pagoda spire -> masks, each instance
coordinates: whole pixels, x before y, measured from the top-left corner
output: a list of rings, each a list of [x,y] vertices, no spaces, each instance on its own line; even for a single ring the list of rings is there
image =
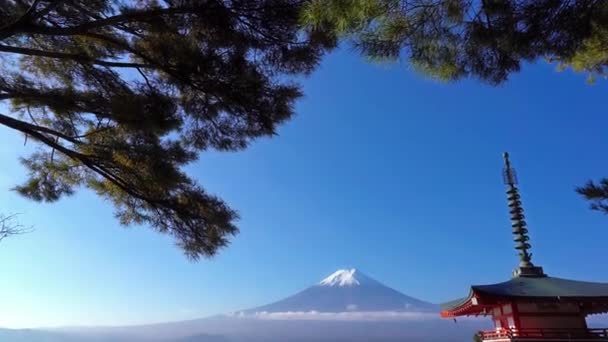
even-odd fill
[[[533,277],[545,276],[542,267],[535,266],[531,260],[533,254],[529,252],[530,246],[527,225],[525,220],[524,211],[517,186],[517,178],[515,170],[510,165],[509,155],[506,151],[503,155],[504,161],[504,181],[507,186],[507,195],[509,210],[511,217],[512,232],[514,236],[515,248],[519,253],[519,264],[513,273],[514,277],[524,276]]]

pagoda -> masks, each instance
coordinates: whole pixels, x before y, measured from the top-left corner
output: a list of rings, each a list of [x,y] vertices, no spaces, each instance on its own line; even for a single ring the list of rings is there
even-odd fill
[[[608,284],[570,280],[548,276],[542,268],[533,264],[527,228],[519,193],[515,171],[510,164],[508,153],[504,153],[504,178],[516,249],[519,253],[519,265],[514,271],[510,280],[496,284],[472,286],[467,297],[443,304],[441,316],[445,318],[454,318],[460,316],[491,316],[494,324],[494,329],[477,333],[482,341],[504,342],[513,341],[533,342],[538,341],[608,341],[608,329],[589,329],[585,318],[588,315],[608,312]]]

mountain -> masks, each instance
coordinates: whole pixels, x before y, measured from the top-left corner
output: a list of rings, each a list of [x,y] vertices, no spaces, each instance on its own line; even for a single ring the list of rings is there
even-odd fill
[[[293,295],[273,303],[243,311],[244,314],[261,313],[296,312],[325,312],[329,313],[350,312],[380,312],[384,311],[397,312],[438,312],[438,306],[406,295],[375,280],[356,269],[341,269],[328,276],[315,285]]]
[[[455,321],[440,319],[436,305],[406,295],[385,285],[355,269],[345,269],[337,271],[310,287],[289,297],[270,304],[232,314],[185,321],[133,326],[62,328],[18,331],[0,330],[0,341],[21,342],[203,342],[332,342],[340,341],[357,342],[367,341],[384,342],[410,341],[423,342],[443,341],[448,342],[470,341],[474,332],[491,326],[489,320],[467,319]]]

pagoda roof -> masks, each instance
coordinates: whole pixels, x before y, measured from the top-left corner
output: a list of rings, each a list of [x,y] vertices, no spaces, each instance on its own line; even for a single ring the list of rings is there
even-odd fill
[[[608,283],[599,283],[580,281],[546,276],[544,277],[517,277],[505,282],[490,285],[472,286],[472,290],[479,294],[486,294],[494,296],[515,297],[562,297],[560,298],[571,297],[579,298],[588,297],[604,297],[608,298]]]
[[[442,312],[442,316],[447,317],[482,313],[484,307],[483,303],[495,299],[523,299],[536,300],[540,299],[561,300],[575,299],[579,301],[603,301],[608,302],[608,283],[599,283],[579,281],[545,276],[541,277],[516,277],[508,281],[500,283],[488,285],[481,285],[471,286],[469,296],[441,304]]]

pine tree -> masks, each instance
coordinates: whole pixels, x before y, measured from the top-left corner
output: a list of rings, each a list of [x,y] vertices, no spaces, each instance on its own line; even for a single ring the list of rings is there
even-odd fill
[[[403,57],[416,69],[432,77],[448,81],[470,76],[495,84],[505,81],[511,73],[519,71],[522,62],[544,58],[557,62],[563,67],[572,66],[575,70],[589,72],[593,75],[603,74],[608,62],[606,47],[608,27],[608,2],[603,0],[553,1],[525,0],[476,0],[311,0],[303,12],[303,22],[313,27],[329,29],[335,36],[351,40],[364,55],[373,59],[392,60]]]
[[[308,73],[316,66],[324,52],[335,45],[335,39],[318,31],[304,31],[299,26],[301,1],[288,0],[0,0],[0,103],[6,103],[0,116],[0,125],[22,132],[25,140],[39,145],[38,151],[21,161],[29,171],[29,179],[15,188],[20,194],[37,201],[53,202],[86,186],[114,204],[119,221],[123,224],[148,224],[159,232],[171,234],[188,257],[195,259],[213,255],[237,232],[237,213],[220,199],[208,193],[182,170],[183,166],[195,160],[200,152],[208,150],[233,151],[243,149],[255,138],[275,135],[277,127],[293,115],[293,103],[302,93],[292,77]]]

